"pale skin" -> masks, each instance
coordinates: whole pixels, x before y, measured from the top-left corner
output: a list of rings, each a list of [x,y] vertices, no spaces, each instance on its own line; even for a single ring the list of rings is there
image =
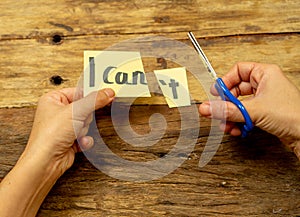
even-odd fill
[[[31,134],[26,148],[15,166],[2,181],[0,185],[0,217],[8,217],[35,216],[42,202],[59,177],[73,164],[75,155],[80,149],[75,139],[79,138],[80,147],[84,150],[91,148],[94,142],[92,137],[87,136],[89,125],[92,120],[91,115],[94,110],[102,108],[112,102],[114,98],[114,92],[110,89],[101,90],[77,101],[73,99],[75,89],[70,88],[52,92],[43,96],[39,101]],[[264,130],[275,135],[284,140],[300,159],[300,92],[283,74],[278,66],[254,63],[237,63],[222,79],[235,96],[252,94],[252,98],[242,101],[248,111],[254,124]],[[224,104],[217,100],[212,102],[205,102],[199,106],[200,115],[210,118],[215,118],[225,120],[220,126],[224,131],[236,136],[241,134],[235,123],[243,121],[243,117],[234,105],[228,102]],[[216,90],[212,87],[212,93],[216,94]],[[74,106],[81,109],[72,110]]]
[[[234,96],[241,96],[250,95],[250,97],[242,101],[250,116],[255,126],[260,128],[278,137],[295,152],[296,156],[300,159],[300,90],[286,78],[280,68],[276,65],[255,63],[251,62],[242,62],[236,64],[222,79]],[[241,130],[237,127],[236,122],[243,122],[244,119],[237,107],[230,102],[217,101],[205,102],[199,106],[199,110],[200,114],[205,117],[226,120],[221,123],[220,128],[224,131],[232,135],[237,136],[241,134]],[[211,89],[212,94],[217,95],[217,90],[213,86]]]
[[[69,88],[51,92],[41,97],[39,101],[30,137],[27,145],[23,153],[15,166],[3,180],[0,185],[0,217],[28,217],[35,216],[42,202],[59,177],[73,164],[75,155],[80,149],[77,142],[74,142],[77,134],[79,139],[80,147],[84,150],[93,147],[93,137],[86,136],[90,122],[92,121],[91,114],[95,109],[101,108],[112,102],[114,98],[114,92],[110,89],[102,90],[91,94],[73,103],[73,97],[75,92],[75,88]],[[73,113],[71,112],[74,107],[79,108]],[[74,130],[74,126],[77,129],[76,136]]]

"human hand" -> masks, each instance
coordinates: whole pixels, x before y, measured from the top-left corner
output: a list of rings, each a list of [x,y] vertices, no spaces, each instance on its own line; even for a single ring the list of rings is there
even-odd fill
[[[85,97],[78,100],[74,99],[75,93],[75,88],[68,88],[50,92],[40,98],[36,112],[34,122],[29,140],[24,153],[30,152],[31,157],[37,156],[42,157],[46,160],[54,161],[58,166],[58,170],[63,173],[73,164],[75,155],[81,149],[86,150],[92,147],[94,142],[92,137],[86,135],[93,117],[91,115],[93,111],[103,107],[112,102],[114,97],[114,93],[112,89],[105,89],[92,93]]]
[[[3,180],[0,184],[0,216],[12,216],[16,217],[27,216],[35,216],[42,202],[58,178],[73,164],[75,155],[80,149],[75,139],[80,143],[80,147],[85,150],[91,148],[93,144],[93,138],[86,135],[92,118],[91,114],[95,110],[103,107],[111,102],[114,97],[114,92],[110,89],[106,89],[92,93],[85,97],[75,101],[74,97],[75,91],[74,87],[57,91],[53,91],[42,96],[39,101],[30,137],[27,146],[15,166]]]
[[[242,62],[237,64],[222,78],[224,82],[233,95],[237,97],[239,96],[252,95],[251,97],[242,101],[252,120],[254,125],[282,139],[296,154],[300,160],[300,92],[284,75],[279,67],[275,65],[254,63],[250,62]],[[236,123],[239,122],[244,122],[244,118],[236,106],[230,102],[222,102],[221,100],[205,102],[199,106],[199,111],[202,116],[224,120],[219,127],[224,131],[236,136],[240,135],[241,132]],[[210,89],[213,95],[218,95],[214,86]]]

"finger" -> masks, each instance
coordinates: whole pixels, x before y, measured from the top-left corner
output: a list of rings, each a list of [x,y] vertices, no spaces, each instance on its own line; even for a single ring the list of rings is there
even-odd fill
[[[238,85],[236,86],[231,88],[230,91],[235,97],[243,96],[246,95],[250,95],[254,93],[255,91],[252,86],[249,82],[243,82],[243,81]],[[211,90],[212,95],[217,96],[219,96],[219,94],[216,88],[215,89],[215,84],[212,84],[210,92]]]
[[[79,149],[80,147],[79,151],[84,151],[88,150],[92,148],[94,144],[94,141],[92,137],[88,136],[85,136],[78,139]]]
[[[250,83],[246,82],[243,82],[243,81],[237,86],[236,86],[230,90],[232,94],[236,97],[248,95],[250,95],[254,93],[254,89]]]
[[[242,114],[238,108],[232,103],[227,101],[215,100],[217,101],[211,101],[202,103],[199,108],[199,111],[202,116],[223,120],[226,120],[234,122],[243,122],[244,118]]]
[[[77,101],[73,102],[73,115],[75,119],[85,121],[87,118],[93,111],[103,107],[107,105],[112,102],[113,99],[115,94],[113,90],[109,88],[104,89],[100,90],[97,92],[93,92],[91,93],[87,96]]]
[[[84,126],[89,126],[93,120],[93,114],[91,113],[87,118],[85,121]]]
[[[89,126],[86,126],[81,129],[80,130],[78,134],[77,136],[76,134],[77,138],[79,138],[85,136],[86,136],[89,130]]]
[[[252,62],[241,62],[236,64],[235,65],[225,76],[221,77],[228,88],[229,89],[230,89],[242,82],[246,82],[251,84],[252,88],[257,89],[257,87],[262,78],[266,72],[265,67],[269,68],[271,66],[268,64],[264,64]]]
[[[240,136],[242,133],[239,127],[238,126],[234,126],[230,131],[229,133],[233,136]]]
[[[223,121],[220,124],[220,129],[226,133],[230,133],[233,136],[239,136],[241,135],[241,131],[239,127],[238,127],[236,123],[228,121],[227,122]]]
[[[210,118],[211,116],[210,102],[208,101],[203,102],[202,104],[200,104],[199,108],[199,112],[201,116],[207,117]]]
[[[76,89],[74,88],[65,88],[57,91],[61,93],[66,97],[66,98],[68,101],[68,103],[72,103],[73,101],[74,96],[75,92]]]
[[[255,67],[255,63],[251,62],[239,62],[232,67],[226,75],[222,77],[222,78],[228,89],[230,89],[238,85],[243,81],[246,82],[250,82],[250,79],[251,73]]]
[[[232,93],[236,97],[240,95],[248,95],[253,93],[253,89],[256,89],[260,80],[262,79],[263,73],[264,64],[261,64],[253,62],[239,62],[232,67],[227,74],[222,77],[222,79],[226,86]],[[214,85],[211,88],[211,93],[214,95],[219,95]]]
[[[230,133],[230,131],[234,128],[235,124],[234,122],[228,121],[223,121],[225,120],[221,121],[220,125],[220,129],[226,133]]]

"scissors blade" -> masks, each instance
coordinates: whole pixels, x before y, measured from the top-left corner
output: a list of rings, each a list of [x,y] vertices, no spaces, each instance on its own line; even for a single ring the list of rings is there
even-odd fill
[[[198,42],[192,32],[188,32],[188,36],[192,43],[194,47],[198,53],[201,58],[201,59],[207,68],[208,72],[215,81],[217,79],[217,75],[215,71],[211,65],[208,59],[203,51],[200,46]]]

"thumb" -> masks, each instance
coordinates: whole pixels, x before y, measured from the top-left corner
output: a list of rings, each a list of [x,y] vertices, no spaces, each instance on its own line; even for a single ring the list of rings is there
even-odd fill
[[[207,117],[234,122],[244,122],[244,118],[242,114],[236,105],[228,101],[218,100],[214,100],[216,101],[210,101],[204,102],[200,105],[199,110],[200,114]],[[246,100],[246,101],[241,102],[247,110],[251,107],[250,103],[251,102]],[[249,112],[249,114],[251,118],[251,114]]]
[[[98,109],[102,108],[110,103],[111,103],[114,98],[115,94],[113,90],[109,88],[108,88],[93,92],[81,99],[72,103],[73,105],[73,118],[76,120],[84,120],[94,111]]]

